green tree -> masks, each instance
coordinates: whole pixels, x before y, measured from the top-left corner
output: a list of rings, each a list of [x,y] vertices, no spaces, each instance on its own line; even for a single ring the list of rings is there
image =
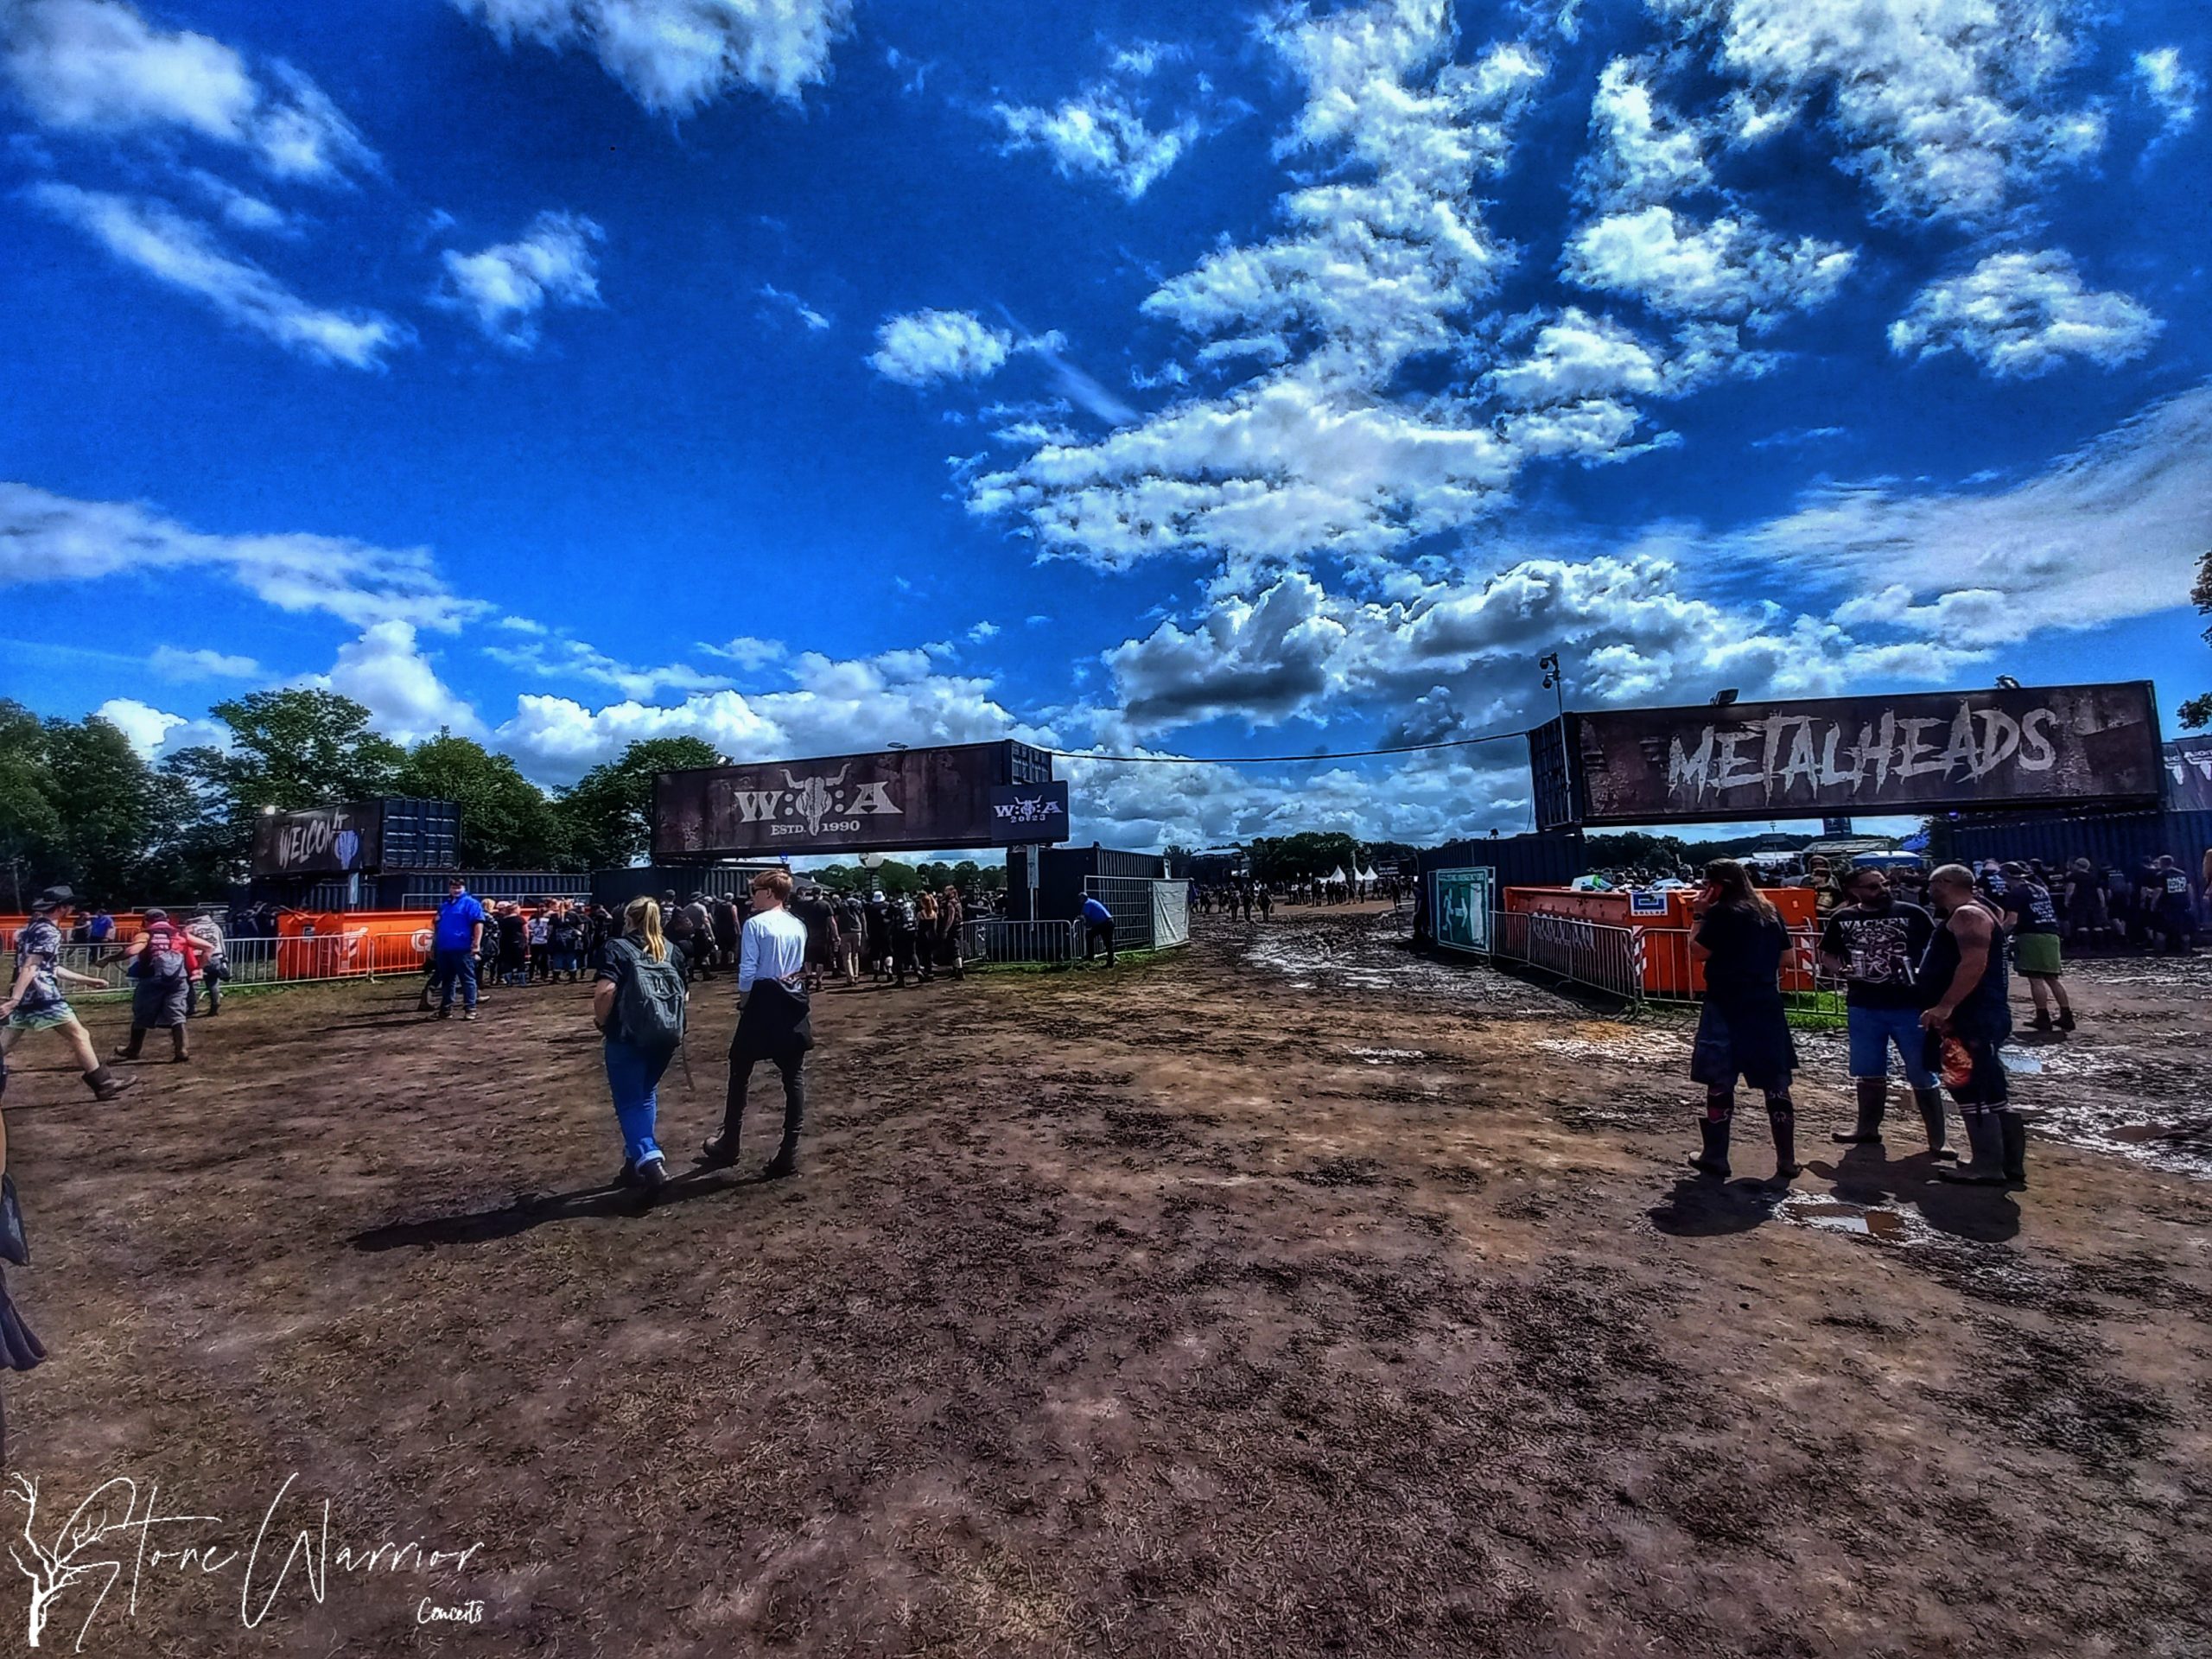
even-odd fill
[[[147,896],[143,890],[151,857],[177,828],[175,814],[153,768],[137,753],[123,731],[97,715],[78,722],[55,719],[45,721],[45,758],[58,824],[54,879],[67,880],[87,896],[113,902]]]
[[[562,796],[557,804],[570,849],[586,868],[625,868],[650,848],[653,786],[657,772],[721,765],[723,757],[700,738],[684,736],[633,741],[618,759],[593,768]]]
[[[1170,843],[1165,849],[1164,855],[1168,875],[1172,878],[1180,878],[1188,875],[1192,850],[1179,843]]]
[[[491,752],[473,740],[442,733],[410,751],[394,776],[391,787],[398,794],[456,802],[461,809],[460,862],[468,868],[551,869],[563,868],[569,850],[567,827],[551,799],[522,775],[510,757]]]
[[[61,831],[61,821],[53,802],[51,775],[46,763],[46,731],[37,716],[20,703],[0,699],[0,860],[4,860],[11,909],[22,911],[29,897],[46,884],[39,876]]]
[[[2200,615],[2212,616],[2212,550],[2201,556],[2190,597]],[[2187,700],[2180,705],[2177,713],[2183,727],[2190,729],[2198,729],[2212,724],[2212,693],[2206,693]],[[2207,628],[2204,638],[2212,644],[2212,628]]]

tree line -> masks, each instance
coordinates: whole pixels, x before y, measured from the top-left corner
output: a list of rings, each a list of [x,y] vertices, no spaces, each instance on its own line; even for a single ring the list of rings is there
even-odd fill
[[[15,910],[39,889],[61,883],[104,905],[221,899],[246,876],[255,823],[269,807],[282,811],[393,795],[453,800],[461,808],[460,861],[464,868],[578,871],[628,865],[649,846],[653,776],[658,772],[721,764],[714,747],[693,736],[640,740],[563,791],[550,794],[524,778],[510,758],[446,732],[406,748],[371,728],[365,706],[326,690],[288,690],[252,693],[214,705],[210,715],[228,731],[228,745],[188,747],[150,765],[107,719],[40,718],[19,702],[0,701],[0,893]]]

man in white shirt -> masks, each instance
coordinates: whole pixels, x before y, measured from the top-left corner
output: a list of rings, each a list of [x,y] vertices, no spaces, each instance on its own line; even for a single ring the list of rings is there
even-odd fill
[[[788,871],[763,872],[753,880],[749,895],[753,912],[743,926],[739,956],[740,1017],[731,1049],[724,1123],[721,1133],[705,1144],[699,1163],[707,1167],[728,1167],[736,1163],[747,1090],[753,1066],[763,1059],[774,1065],[783,1081],[785,1103],[784,1130],[779,1149],[763,1173],[763,1179],[781,1179],[797,1173],[796,1151],[804,1114],[803,1065],[812,1042],[810,1002],[804,982],[807,935],[804,925],[786,908],[794,885]]]

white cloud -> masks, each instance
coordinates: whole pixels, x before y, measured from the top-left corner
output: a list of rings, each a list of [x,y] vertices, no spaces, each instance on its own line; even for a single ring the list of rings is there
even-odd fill
[[[393,619],[429,628],[453,629],[483,607],[453,594],[438,574],[428,549],[391,550],[350,539],[296,533],[221,536],[196,533],[137,504],[88,502],[65,498],[20,483],[0,482],[0,587],[57,581],[85,581],[120,573],[149,575],[181,570],[225,575],[264,601],[290,613],[323,612],[359,628]]]
[[[591,306],[600,303],[593,244],[603,239],[604,231],[592,219],[563,212],[541,211],[522,238],[467,255],[451,249],[441,255],[446,275],[435,298],[439,303],[472,314],[485,336],[513,349],[529,349],[537,340],[539,313],[549,305]]]
[[[2197,99],[2204,90],[2202,77],[2182,61],[2177,48],[2168,47],[2136,54],[2133,70],[2143,91],[2161,112],[2164,131],[2171,136],[2192,127],[2197,116]]]
[[[338,312],[312,306],[264,269],[226,251],[203,224],[183,217],[167,205],[48,182],[33,187],[34,198],[50,212],[85,231],[118,259],[162,283],[202,299],[226,318],[313,361],[365,368],[379,368],[385,354],[410,338],[404,327],[375,311]]]
[[[1630,330],[1606,317],[1594,317],[1574,307],[1567,307],[1554,319],[1542,325],[1523,359],[1492,372],[1488,381],[1493,391],[1506,403],[1522,407],[1535,407],[1621,392],[1657,394],[1666,387],[1665,359]]]
[[[730,684],[727,677],[702,673],[685,664],[674,664],[654,667],[639,667],[622,663],[583,641],[566,638],[532,642],[518,646],[486,645],[484,654],[517,671],[553,677],[582,679],[607,685],[633,699],[651,698],[664,687],[683,692],[719,690]]]
[[[1888,333],[1892,352],[1925,358],[1954,350],[1965,351],[1999,378],[2033,378],[2078,356],[2109,368],[2143,356],[2164,324],[2124,293],[2086,290],[2070,255],[2060,251],[1991,255],[1962,276],[1936,282],[1921,289]]]
[[[278,177],[327,181],[376,166],[376,158],[351,123],[308,77],[280,61],[270,67],[276,87],[263,84],[236,50],[205,35],[160,30],[118,0],[14,0],[0,8],[0,76],[34,117],[51,130],[109,134],[173,127],[249,152],[264,170]]]
[[[1262,244],[1224,246],[1150,296],[1145,311],[1207,342],[1197,354],[1205,364],[1257,365],[1257,377],[1217,396],[1185,399],[1089,445],[1048,429],[1026,434],[1033,451],[1012,467],[975,475],[969,488],[972,512],[1019,517],[1043,554],[1121,569],[1151,555],[1204,550],[1221,556],[1224,586],[1241,586],[1263,568],[1322,555],[1380,560],[1418,537],[1466,524],[1500,499],[1522,458],[1514,443],[1465,405],[1397,386],[1408,359],[1463,348],[1469,310],[1492,289],[1507,256],[1482,222],[1476,190],[1510,151],[1510,124],[1546,71],[1529,48],[1507,42],[1463,65],[1450,60],[1454,32],[1443,0],[1383,0],[1317,20],[1300,13],[1268,27],[1268,36],[1307,82],[1290,149],[1329,151],[1338,165],[1283,198],[1291,230]]]
[[[260,677],[263,670],[252,657],[219,652],[207,648],[186,650],[165,644],[156,647],[148,660],[149,667],[162,678],[181,682],[226,678],[246,679]]]
[[[2196,559],[2212,542],[2212,388],[2201,387],[2158,404],[2031,479],[2006,489],[1908,493],[1888,483],[1823,489],[1796,512],[1703,550],[1707,562],[1732,553],[1749,567],[1771,572],[1779,563],[1841,586],[1858,598],[1839,614],[1862,629],[1889,615],[1901,631],[1940,632],[1954,643],[1979,646],[2018,640],[2045,628],[2088,628],[2185,604]]]
[[[110,722],[122,731],[142,758],[152,759],[161,751],[169,733],[188,724],[184,716],[160,710],[139,700],[129,698],[110,698],[92,711],[93,715]]]
[[[1580,192],[1584,198],[1605,211],[1628,211],[1666,200],[1712,181],[1704,156],[1702,130],[1658,101],[1651,88],[1652,65],[1616,58],[1602,72],[1590,117],[1591,148],[1580,168]]]
[[[702,653],[732,660],[746,670],[753,671],[783,659],[790,653],[782,643],[751,636],[737,636],[719,645],[702,642],[696,646]]]
[[[1633,296],[1662,315],[1714,318],[1744,322],[1757,331],[1773,327],[1789,310],[1814,308],[1830,299],[1853,265],[1851,250],[1808,236],[1792,242],[1747,217],[1723,216],[1701,227],[1662,204],[1634,212],[1612,214],[1585,226],[1571,238],[1562,259],[1562,275],[1581,286]]]
[[[967,637],[973,643],[982,643],[997,635],[1001,631],[996,624],[987,620],[976,622],[968,632]]]
[[[603,67],[648,111],[682,117],[741,86],[796,101],[806,86],[826,79],[831,48],[850,22],[850,0],[453,0],[460,10],[487,25],[505,44],[523,35],[556,50],[580,45],[594,52]]]
[[[878,350],[867,359],[880,375],[916,388],[947,379],[980,379],[988,378],[1003,365],[1014,343],[1011,331],[990,328],[970,313],[956,311],[924,310],[888,319],[878,329]]]
[[[758,291],[760,297],[792,315],[810,332],[823,331],[831,327],[830,319],[808,304],[797,295],[765,283]]]
[[[1056,169],[1064,178],[1089,175],[1108,180],[1128,200],[1135,201],[1204,134],[1196,117],[1185,117],[1164,130],[1148,127],[1141,109],[1110,86],[1097,86],[1052,109],[1000,104],[994,108],[1008,133],[1008,149],[1042,149],[1052,156]]]
[[[359,638],[342,645],[328,674],[303,677],[298,683],[348,696],[370,709],[374,727],[401,743],[411,744],[449,729],[454,734],[481,739],[488,734],[473,708],[448,688],[418,645],[416,628],[407,622],[395,620],[372,624]]]
[[[1646,0],[1652,11],[1717,41],[1719,68],[1748,85],[1746,139],[1757,140],[1803,106],[1819,107],[1850,149],[1846,166],[1869,183],[1887,215],[1906,221],[1936,217],[1976,226],[1995,220],[2012,196],[2050,169],[2086,162],[2103,145],[2105,118],[2095,104],[2068,107],[2057,100],[2057,84],[2078,57],[2069,25],[2089,9],[2075,0],[2002,3],[1993,0]]]

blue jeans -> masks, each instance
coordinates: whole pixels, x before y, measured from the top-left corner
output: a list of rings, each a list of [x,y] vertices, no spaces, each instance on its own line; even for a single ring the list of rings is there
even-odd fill
[[[610,1036],[605,1042],[605,1065],[614,1109],[621,1130],[626,1160],[634,1166],[663,1155],[654,1137],[657,1111],[657,1085],[674,1057],[674,1050],[647,1049]]]
[[[474,1011],[477,1005],[477,963],[474,952],[466,947],[437,949],[435,952],[435,981],[440,995],[440,1012],[448,1011],[457,982],[461,992],[465,1009]]]
[[[1935,1088],[1936,1080],[1925,1058],[1925,1035],[1919,1009],[1851,1006],[1847,1010],[1849,1074],[1856,1080],[1886,1079],[1889,1074],[1889,1051],[1893,1042],[1902,1061],[1904,1073],[1910,1086],[1916,1090]]]

